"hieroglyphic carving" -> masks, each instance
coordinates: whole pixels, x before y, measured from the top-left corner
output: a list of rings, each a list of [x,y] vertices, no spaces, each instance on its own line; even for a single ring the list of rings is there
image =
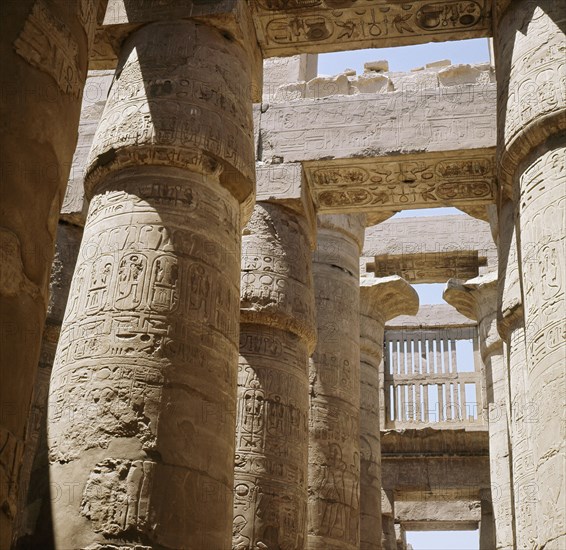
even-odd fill
[[[277,158],[285,162],[309,161],[346,158],[353,159],[399,154],[399,152],[450,151],[465,149],[482,149],[495,147],[496,138],[494,119],[496,109],[496,85],[487,83],[474,85],[424,88],[416,85],[392,92],[333,97],[322,100],[313,99],[273,104],[262,114],[260,126],[262,160],[273,163]]]
[[[314,199],[321,212],[369,211],[383,209],[427,208],[441,206],[464,206],[468,204],[489,204],[494,202],[496,194],[494,150],[484,150],[477,153],[451,153],[437,158],[431,155],[424,156],[414,155],[405,161],[357,159],[350,161],[334,161],[305,163],[305,173],[312,187]]]
[[[52,14],[47,4],[42,0],[37,0],[20,34],[14,43],[15,51],[32,65],[51,76],[55,81],[62,92],[77,97],[81,94],[85,68],[80,66],[78,54],[79,47],[68,28]],[[90,26],[94,20],[93,11],[95,3],[83,0],[80,7],[81,21]]]
[[[309,466],[309,534],[307,547],[312,550],[335,548],[356,549],[359,545],[360,507],[360,445],[359,434],[360,408],[359,307],[358,258],[360,245],[350,233],[350,226],[342,224],[341,228],[319,226],[318,249],[314,256],[314,266],[317,311],[318,343],[310,365]]]
[[[394,45],[413,44],[431,40],[433,35],[444,40],[458,38],[488,36],[491,17],[491,2],[487,0],[441,1],[420,0],[398,4],[382,4],[378,6],[370,0],[310,0],[306,2],[277,0],[255,0],[253,4],[262,50],[269,56],[282,56],[303,51],[333,51]]]
[[[566,388],[564,361],[566,357],[566,321],[563,314],[566,309],[566,280],[565,276],[566,224],[564,216],[566,209],[566,168],[564,164],[566,148],[563,136],[554,147],[544,147],[520,176],[520,203],[521,257],[523,281],[527,359],[527,402],[538,403],[537,428],[533,430],[535,479],[544,497],[540,499],[537,514],[539,544],[546,544],[556,540],[564,541],[565,516],[564,499],[565,444],[561,418]]]

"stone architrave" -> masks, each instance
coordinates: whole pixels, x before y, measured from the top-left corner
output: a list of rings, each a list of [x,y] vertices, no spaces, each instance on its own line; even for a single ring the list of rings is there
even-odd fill
[[[363,241],[365,220],[363,216],[319,216],[317,245],[313,261],[313,269],[318,337],[316,350],[311,360],[309,376],[310,388],[308,495],[308,537],[306,550],[355,550],[359,549],[360,507],[360,443],[359,439],[360,401],[360,317],[359,294],[359,257]]]
[[[59,212],[76,143],[82,93],[87,73],[88,56],[96,22],[99,0],[86,0],[71,3],[66,0],[24,0],[16,2],[5,2],[2,6],[2,43],[0,54],[2,73],[0,112],[2,131],[0,135],[2,192],[0,228],[0,249],[2,253],[0,275],[0,404],[0,547],[9,548],[13,534],[13,525],[18,513],[19,474],[24,448],[25,431],[30,409],[49,297],[48,291],[51,265],[53,260]]]
[[[132,548],[230,549],[232,537],[232,503],[238,351],[241,230],[240,206],[255,190],[251,89],[251,62],[245,49],[232,36],[200,21],[172,19],[146,25],[132,33],[123,45],[118,67],[92,148],[85,186],[90,205],[54,364],[49,400],[49,454],[51,483],[73,488],[72,498],[56,500],[53,507],[55,542],[58,547],[99,549],[114,546]]]
[[[316,335],[312,273],[312,248],[315,240],[306,213],[301,214],[279,202],[257,202],[243,235],[240,316],[240,353],[238,377],[234,495],[233,550],[246,550],[254,548],[285,548],[291,550],[304,550],[307,534],[307,480],[308,452],[309,358],[314,350]]]
[[[415,315],[418,310],[419,302],[417,293],[405,280],[396,276],[374,279],[362,279],[360,290],[360,464],[361,468],[360,481],[360,550],[377,550],[382,548],[381,478],[380,411],[381,392],[379,380],[379,367],[383,357],[384,328],[387,321],[401,315]]]
[[[363,48],[379,48],[467,38],[488,37],[490,32],[492,0],[479,0],[464,2],[457,0],[444,0],[437,2],[418,0],[406,4],[392,3],[388,4],[348,0],[318,0],[300,1],[278,0],[253,0],[251,4],[261,47],[265,57],[287,56],[299,53],[318,53],[334,51],[345,51]]]
[[[566,74],[565,40],[566,12],[562,3],[551,0],[518,0],[509,4],[495,25],[496,62],[498,77],[498,130],[499,180],[507,196],[515,201],[518,209],[519,243],[527,366],[525,374],[526,400],[537,407],[536,425],[532,432],[536,493],[540,496],[534,508],[538,547],[552,550],[566,547],[566,442],[563,418],[566,387],[566,339],[564,335],[566,328],[566,274],[565,254],[566,246],[566,173],[564,161],[566,154],[566,94],[563,87]]]
[[[443,295],[444,300],[456,308],[458,312],[478,322],[480,351],[486,370],[486,389],[489,413],[488,418],[490,450],[489,449],[492,498],[492,513],[495,523],[495,542],[497,550],[511,550],[515,549],[514,528],[513,494],[511,470],[511,455],[509,444],[508,395],[509,379],[503,350],[503,343],[497,329],[497,294],[498,276],[497,272],[493,272],[464,282],[454,279],[449,280]]]

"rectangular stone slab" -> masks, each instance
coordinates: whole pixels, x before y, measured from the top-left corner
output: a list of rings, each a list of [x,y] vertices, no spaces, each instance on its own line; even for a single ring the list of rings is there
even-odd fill
[[[315,53],[418,44],[433,41],[443,41],[487,37],[491,35],[491,0],[462,1],[458,0],[420,0],[402,3],[376,0],[253,0],[251,4],[259,42],[265,57],[284,56],[300,53]]]

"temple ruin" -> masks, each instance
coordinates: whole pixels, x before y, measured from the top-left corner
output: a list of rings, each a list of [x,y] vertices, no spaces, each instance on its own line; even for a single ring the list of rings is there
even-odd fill
[[[566,546],[566,296],[566,8],[561,0],[177,0],[8,0],[2,4],[1,166],[0,361],[0,550],[408,550],[407,531],[479,530],[480,550],[564,550]],[[433,63],[406,73],[390,71],[386,60],[367,63],[363,74],[317,75],[318,53],[491,37],[492,61],[475,65]],[[414,284],[445,283],[444,305],[420,304]],[[393,218],[399,211],[453,206],[465,215]]]

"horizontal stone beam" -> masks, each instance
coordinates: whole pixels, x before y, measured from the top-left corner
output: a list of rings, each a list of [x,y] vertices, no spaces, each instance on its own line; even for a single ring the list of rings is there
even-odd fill
[[[460,1],[456,0],[433,1],[429,0],[418,0],[406,3],[369,0],[251,0],[252,8],[258,36],[264,57],[285,56],[300,53],[318,53],[366,48],[379,48],[442,41],[486,37],[491,35],[491,0]]]
[[[416,316],[409,316],[405,315],[399,316],[387,322],[386,327],[387,331],[419,330],[425,327],[428,329],[443,328],[460,329],[458,328],[466,329],[477,326],[475,322],[462,315],[454,308],[447,304],[424,304],[420,306],[419,311]]]
[[[476,530],[481,517],[481,507],[479,501],[458,500],[446,501],[438,500],[434,501],[428,500],[412,501],[396,500],[395,505],[395,520],[403,526],[406,530],[415,531],[458,530]]]
[[[480,266],[480,274],[497,269],[497,252],[489,224],[463,214],[459,215],[404,218],[393,218],[373,227],[367,228],[361,260],[361,274],[366,273],[366,264],[372,262],[375,256],[381,256],[385,254],[408,255],[439,253],[447,253],[458,254],[464,251],[477,251],[479,256],[488,258],[486,268]]]
[[[479,267],[487,265],[487,258],[479,256],[477,251],[460,251],[456,252],[437,252],[410,254],[386,254],[373,257],[374,261],[367,264],[366,269],[377,277],[387,277],[396,274],[411,283],[419,284],[426,283],[443,283],[452,278],[461,279],[467,279],[475,277],[479,274]]]

